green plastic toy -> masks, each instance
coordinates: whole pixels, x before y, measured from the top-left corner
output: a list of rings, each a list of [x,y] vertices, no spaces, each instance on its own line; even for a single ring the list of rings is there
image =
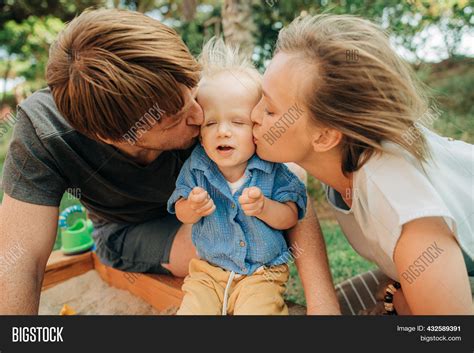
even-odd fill
[[[59,226],[61,229],[61,242],[62,244],[61,249],[65,255],[71,255],[84,252],[90,249],[95,245],[92,237],[93,228],[93,224],[91,220],[82,218],[76,220],[72,226],[68,226],[67,220],[70,215],[74,213],[85,213],[84,206],[76,205],[66,208],[61,214],[59,218]]]

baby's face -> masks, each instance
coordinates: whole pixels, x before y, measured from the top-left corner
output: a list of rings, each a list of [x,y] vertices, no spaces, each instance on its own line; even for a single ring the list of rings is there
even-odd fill
[[[260,98],[255,83],[245,75],[240,73],[223,72],[202,81],[199,86],[197,100],[204,112],[204,122],[201,128],[201,142],[207,154],[218,166],[227,168],[240,166],[248,161],[255,152],[252,131],[253,124],[250,118],[252,110]]]

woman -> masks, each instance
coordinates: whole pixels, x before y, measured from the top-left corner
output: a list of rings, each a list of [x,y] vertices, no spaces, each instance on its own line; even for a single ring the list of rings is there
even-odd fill
[[[436,118],[410,69],[391,48],[387,36],[371,22],[351,16],[320,15],[299,18],[280,33],[275,56],[265,74],[263,82],[264,95],[252,114],[257,151],[261,158],[277,162],[295,162],[325,185],[327,196],[344,233],[353,247],[364,257],[376,263],[391,281],[385,290],[384,309],[388,314],[473,314],[472,297],[468,274],[474,277],[474,253],[473,146],[463,142],[442,138],[422,126]]]

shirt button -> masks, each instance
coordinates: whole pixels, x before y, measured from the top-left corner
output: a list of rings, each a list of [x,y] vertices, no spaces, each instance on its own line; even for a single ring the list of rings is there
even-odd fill
[[[231,206],[231,208],[235,208],[235,204],[233,203]]]
[[[240,241],[239,245],[242,247],[246,246],[245,245],[245,242],[244,241]]]

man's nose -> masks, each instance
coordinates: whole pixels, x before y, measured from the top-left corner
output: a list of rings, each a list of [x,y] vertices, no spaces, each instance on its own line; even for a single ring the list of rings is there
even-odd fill
[[[203,124],[204,118],[204,114],[202,109],[200,105],[196,102],[194,102],[194,103],[190,110],[190,113],[187,119],[187,124],[190,125],[195,125],[200,126]]]

